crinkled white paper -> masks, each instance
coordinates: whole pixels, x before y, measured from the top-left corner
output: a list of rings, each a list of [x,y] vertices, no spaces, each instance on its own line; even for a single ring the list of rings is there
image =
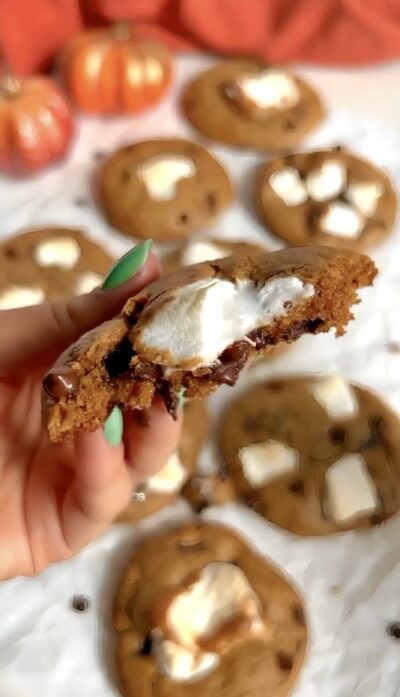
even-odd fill
[[[306,665],[293,694],[297,697],[400,697],[400,642],[386,636],[386,623],[400,618],[400,517],[378,529],[324,539],[302,539],[278,530],[241,506],[233,505],[206,511],[205,517],[232,525],[253,541],[258,550],[281,566],[304,590],[311,635]],[[128,525],[114,527],[72,561],[52,566],[37,579],[15,579],[0,584],[0,697],[109,697],[118,695],[114,671],[114,636],[109,622],[113,596],[120,573],[140,535],[191,516],[189,509],[182,501],[133,529]],[[102,157],[120,146],[146,137],[194,135],[179,115],[175,100],[185,80],[211,62],[203,57],[180,58],[176,85],[170,99],[142,118],[108,119],[82,118],[76,144],[68,161],[39,178],[15,183],[0,178],[0,235],[4,236],[24,227],[55,224],[84,227],[118,256],[130,247],[130,241],[110,228],[95,205],[95,170]],[[400,412],[400,353],[389,352],[390,343],[400,343],[400,228],[372,254],[381,271],[374,288],[363,291],[363,303],[356,308],[356,319],[345,337],[336,341],[332,335],[302,339],[285,355],[268,364],[255,365],[242,378],[237,390],[263,376],[303,372],[342,372],[346,377],[373,387]],[[324,125],[307,143],[307,148],[342,143],[386,168],[399,186],[400,180],[400,128],[391,127],[343,111],[331,113]],[[264,156],[214,145],[213,150],[229,168],[238,190],[235,206],[210,230],[213,235],[263,241],[278,249],[279,243],[264,232],[255,215],[253,201],[254,175]],[[86,594],[92,602],[88,611],[79,615],[69,607],[74,594]],[[210,400],[215,416],[221,405],[234,394],[226,387]],[[317,79],[330,104],[334,103],[328,71]],[[202,454],[203,467],[210,467],[215,456],[210,445]],[[387,94],[387,109],[393,95]]]

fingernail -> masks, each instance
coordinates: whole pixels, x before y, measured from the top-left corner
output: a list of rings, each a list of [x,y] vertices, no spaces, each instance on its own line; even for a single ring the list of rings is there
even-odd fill
[[[114,407],[104,424],[104,435],[106,439],[110,446],[114,447],[118,446],[122,442],[123,430],[123,417],[121,409],[117,406]]]
[[[102,290],[113,289],[123,284],[141,269],[145,263],[153,242],[150,238],[139,245],[138,245],[121,257],[108,274],[102,285]]]
[[[183,409],[186,400],[185,395],[185,389],[183,386],[179,391],[177,395],[178,399],[178,407],[179,409]]]

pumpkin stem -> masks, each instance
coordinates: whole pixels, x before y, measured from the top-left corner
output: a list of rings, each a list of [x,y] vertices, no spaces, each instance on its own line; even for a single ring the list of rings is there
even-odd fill
[[[131,34],[131,23],[127,21],[122,21],[114,24],[112,28],[112,33],[115,39],[122,42],[130,40]]]

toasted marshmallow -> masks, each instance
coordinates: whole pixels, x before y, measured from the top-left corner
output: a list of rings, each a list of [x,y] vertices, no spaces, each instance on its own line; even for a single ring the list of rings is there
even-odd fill
[[[228,562],[212,562],[202,569],[197,580],[185,590],[174,597],[167,608],[166,617],[166,636],[156,630],[155,635],[159,639],[155,654],[159,661],[160,669],[170,677],[177,680],[190,680],[213,669],[220,661],[219,650],[223,648],[217,634],[237,618],[245,621],[245,635],[260,635],[265,630],[260,615],[260,605],[258,597],[250,585],[243,571],[237,566]],[[204,651],[201,646],[205,641],[216,650]],[[232,635],[232,641],[243,636],[243,630],[238,636]]]
[[[38,287],[32,287],[12,285],[0,294],[0,310],[13,309],[26,306],[31,306],[42,302],[45,298],[43,290]]]
[[[77,242],[73,238],[67,237],[56,237],[44,240],[36,245],[34,252],[34,257],[37,264],[44,267],[51,266],[57,266],[66,269],[70,269],[74,267],[80,258],[81,251]]]
[[[142,179],[149,195],[155,200],[163,201],[172,200],[176,194],[176,185],[179,180],[194,176],[196,172],[196,166],[192,159],[182,155],[168,155],[166,154],[153,157],[141,164],[138,170],[139,175]]]
[[[235,283],[217,278],[205,278],[170,292],[168,297],[164,295],[164,301],[158,311],[143,320],[139,319],[133,330],[138,352],[165,352],[166,358],[159,358],[159,363],[171,367],[188,366],[192,367],[208,366],[214,363],[222,351],[236,341],[243,340],[247,333],[259,327],[270,323],[276,318],[287,314],[286,303],[294,304],[310,297],[314,294],[314,287],[295,277],[289,276],[270,279],[264,286],[259,287],[249,280],[242,280]]]
[[[156,493],[165,494],[173,493],[180,490],[187,478],[187,472],[182,463],[178,453],[174,452],[169,459],[166,464],[158,473],[147,480],[146,484],[146,488],[152,492]]]
[[[369,217],[373,215],[375,211],[379,197],[383,195],[383,187],[379,182],[360,183],[362,182],[352,184],[348,187],[346,196],[350,203],[365,216]]]
[[[203,262],[222,258],[229,255],[229,252],[213,243],[206,240],[202,241],[193,241],[188,244],[183,251],[181,257],[181,263],[183,266],[187,266]]]
[[[90,271],[82,272],[75,285],[75,293],[78,295],[82,294],[89,293],[97,287],[101,285],[104,279],[98,274],[94,272]]]
[[[356,416],[359,412],[359,404],[353,389],[344,378],[338,375],[332,376],[310,383],[309,389],[314,397],[321,405],[332,419],[343,419]]]
[[[339,201],[334,201],[329,204],[326,212],[320,217],[320,227],[323,232],[345,238],[356,238],[360,235],[364,225],[364,220],[362,215],[354,208],[350,205]]]
[[[329,510],[332,517],[337,523],[343,523],[375,512],[379,506],[379,500],[377,490],[366,465],[364,458],[358,454],[350,454],[344,456],[328,469],[326,477]]]
[[[299,464],[298,452],[286,445],[277,441],[269,440],[264,442],[243,447],[238,451],[238,456],[242,464],[244,476],[254,489],[262,487],[273,480],[296,470]]]
[[[283,200],[286,205],[291,207],[299,205],[305,202],[308,198],[308,193],[305,185],[301,178],[297,169],[290,167],[288,167],[277,171],[272,174],[269,179],[269,184],[277,195]]]
[[[315,169],[309,173],[306,179],[306,184],[309,195],[313,200],[321,202],[336,198],[342,192],[346,186],[347,176],[347,171],[344,163],[339,161],[326,161],[317,169]]]
[[[265,70],[256,74],[244,76],[238,79],[236,87],[242,94],[259,108],[265,110],[273,108],[283,110],[291,107],[298,103],[300,96],[299,89],[293,77],[283,71],[275,70]]]

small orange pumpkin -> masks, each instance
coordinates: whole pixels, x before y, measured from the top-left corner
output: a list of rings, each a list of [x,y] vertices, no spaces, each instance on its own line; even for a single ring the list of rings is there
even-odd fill
[[[0,170],[15,176],[27,174],[44,168],[65,155],[70,145],[74,130],[74,120],[72,110],[64,95],[52,80],[41,76],[34,76],[19,78],[6,71],[0,75]]]
[[[124,23],[110,28],[88,31],[75,36],[65,51],[61,62],[64,79],[67,90],[74,101],[85,112],[99,114],[137,113],[158,103],[165,93],[171,81],[172,65],[171,55],[163,45],[151,40],[140,40],[135,38],[132,26]]]

